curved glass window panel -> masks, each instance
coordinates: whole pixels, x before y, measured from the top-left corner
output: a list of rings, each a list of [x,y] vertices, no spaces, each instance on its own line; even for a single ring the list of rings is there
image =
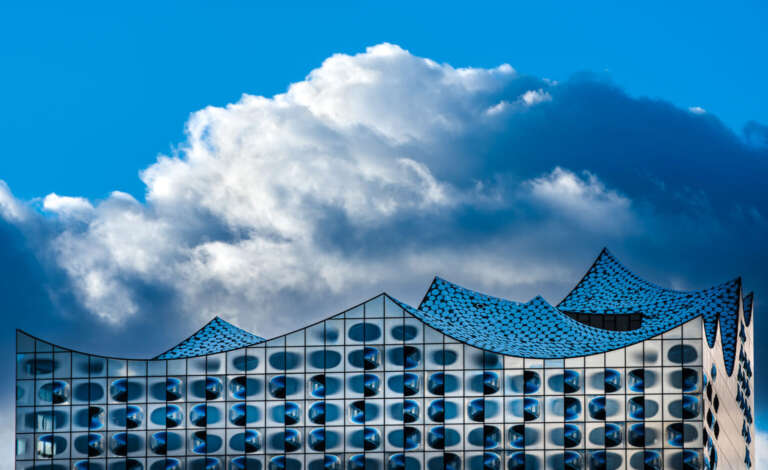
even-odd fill
[[[174,428],[182,425],[184,421],[184,416],[182,411],[180,407],[176,405],[169,405],[159,410],[163,410],[161,412],[164,416],[165,426],[169,428]],[[153,415],[154,418],[154,412]]]
[[[35,431],[40,432],[52,432],[67,425],[68,421],[68,414],[61,410],[49,410],[51,409],[34,412],[35,425]],[[86,426],[90,423],[86,418],[85,424]],[[31,413],[27,413],[27,417],[29,417]]]
[[[606,369],[604,377],[604,387],[606,393],[612,393],[618,391],[621,387],[621,375],[619,371],[612,369]]]
[[[381,380],[377,375],[373,374],[364,374],[363,379],[363,389],[365,397],[370,397],[375,396],[379,393],[381,386]]]
[[[123,432],[112,435],[111,439],[110,448],[113,453],[120,456],[126,456],[130,450],[130,452],[136,451],[139,447],[138,436]]]
[[[606,423],[605,428],[605,447],[615,447],[621,444],[622,440],[622,432],[621,428],[618,424],[612,423]]]
[[[366,470],[366,458],[364,454],[358,454],[350,457],[348,464],[348,470]]]
[[[215,377],[206,377],[205,384],[205,396],[207,400],[214,400],[220,398],[222,394],[223,388],[222,382],[219,378]]]
[[[381,329],[378,325],[373,323],[364,322],[362,323],[358,323],[350,327],[348,333],[349,338],[354,341],[371,343],[377,340],[381,337]]]
[[[229,410],[229,421],[236,426],[244,426],[250,423],[256,422],[258,420],[260,413],[259,408],[245,403],[234,403]]]
[[[66,441],[63,437],[50,434],[38,436],[37,445],[37,455],[44,458],[51,458],[63,452],[67,446]]]
[[[309,390],[311,395],[317,398],[324,398],[326,395],[326,378],[324,374],[319,374],[310,378],[309,385]]]
[[[196,426],[205,427],[207,423],[207,406],[204,404],[198,404],[193,407],[190,411],[189,416],[190,422]]]
[[[391,455],[389,458],[387,466],[387,470],[420,470],[421,466],[418,460],[412,457],[405,454],[399,453]]]
[[[682,419],[693,419],[699,416],[700,412],[700,403],[698,398],[694,395],[683,395],[682,402]]]
[[[335,455],[325,455],[323,461],[323,465],[322,470],[341,470],[342,464],[340,458]]]
[[[339,365],[341,362],[342,357],[340,353],[333,350],[325,349],[310,352],[308,359],[310,366],[316,369],[332,369]]]
[[[581,403],[578,399],[571,397],[564,397],[564,419],[567,421],[572,421],[578,419],[581,415]]]
[[[710,375],[712,383],[713,381],[714,383],[717,376],[717,369],[715,365],[713,364],[711,367]]]
[[[483,470],[501,470],[502,466],[501,459],[498,454],[492,453],[483,453]]]
[[[284,423],[287,425],[292,425],[296,424],[300,421],[301,415],[301,409],[296,403],[292,402],[286,402],[284,406]]]
[[[239,376],[230,380],[229,387],[231,396],[235,399],[241,400],[246,399],[247,396],[252,395],[260,388],[259,383],[255,379],[244,376]]]
[[[431,401],[428,410],[428,415],[431,420],[438,422],[444,422],[445,418],[445,399],[439,399]]]
[[[693,346],[686,344],[679,344],[672,347],[668,352],[667,357],[670,362],[677,364],[685,364],[693,362],[698,358],[698,352]]]
[[[138,406],[132,405],[128,405],[125,409],[125,424],[126,428],[130,429],[134,429],[139,427],[142,423],[144,418],[144,414],[142,409]]]
[[[269,382],[269,391],[271,396],[275,398],[282,399],[286,398],[286,377],[282,375],[278,375],[271,378]]]
[[[322,425],[326,423],[326,406],[325,402],[316,402],[310,406],[308,414],[309,419],[314,423]]]
[[[261,461],[255,458],[243,456],[239,456],[234,458],[230,461],[230,470],[261,470],[262,466]]]
[[[701,456],[699,452],[694,450],[687,450],[687,449],[682,452],[681,460],[682,458],[682,466],[683,470],[697,470],[701,469],[702,461]]]
[[[483,422],[485,418],[485,400],[481,398],[473,400],[468,404],[468,415],[471,420],[478,422]]]
[[[447,366],[451,365],[456,362],[458,358],[458,354],[454,351],[447,349],[442,349],[432,352],[432,358],[435,364],[442,366]]]
[[[670,446],[678,447],[682,447],[685,440],[685,423],[676,422],[678,423],[673,423],[667,426],[666,430],[667,432],[667,441]]]
[[[498,392],[500,387],[499,386],[500,381],[498,373],[490,371],[485,371],[483,374],[483,393],[487,395],[488,394],[493,394]]]
[[[376,449],[380,446],[381,442],[381,436],[379,432],[376,428],[366,427],[363,432],[364,444],[364,449],[367,451],[371,451]]]
[[[607,462],[606,455],[606,451],[591,451],[589,458],[589,466],[590,470],[606,470]]]
[[[645,423],[637,423],[630,426],[627,435],[627,439],[630,445],[638,447],[645,447]]]
[[[149,470],[182,470],[182,466],[181,462],[177,459],[173,458],[167,458],[163,460],[155,461],[149,468]],[[87,466],[82,469],[84,470],[91,470]]]
[[[150,450],[156,454],[163,455],[167,453],[167,432],[157,432],[151,435],[150,442]]]
[[[85,410],[79,411],[74,421],[80,426],[85,427],[92,430],[102,429],[106,423],[107,414],[103,407],[97,406],[90,406]],[[52,412],[38,412],[36,431],[48,432],[66,423],[66,416],[60,421],[57,415]],[[53,420],[50,423],[46,422],[41,423],[40,413],[46,413],[46,418]],[[49,413],[54,415],[49,418]],[[47,426],[46,424],[55,426],[53,427]]]
[[[429,392],[435,395],[444,395],[445,391],[445,373],[439,372],[430,375],[428,379],[428,385],[427,385]]]
[[[525,429],[524,425],[514,425],[509,428],[508,435],[508,443],[511,447],[520,449],[524,448],[525,444]]]
[[[431,458],[427,462],[427,470],[462,470],[461,459],[458,455],[451,453],[444,453]]]
[[[417,367],[421,360],[421,353],[418,348],[411,346],[403,346],[392,349],[390,353],[390,361],[397,366],[402,367],[405,369],[412,369]]]
[[[349,415],[350,419],[353,423],[360,424],[364,424],[366,419],[366,403],[364,400],[360,400],[351,403],[349,409],[350,413]]]
[[[284,447],[286,452],[295,452],[301,448],[301,436],[299,432],[295,429],[286,429],[283,434],[284,440]]]
[[[199,454],[203,454],[216,452],[221,448],[222,440],[221,438],[215,435],[210,435],[205,431],[195,431],[192,435],[191,443],[193,452]]]
[[[661,470],[663,466],[663,462],[662,457],[660,453],[655,451],[646,450],[643,454],[644,470]]]
[[[110,394],[115,401],[122,402],[126,402],[128,399],[128,383],[127,379],[117,379],[111,383],[110,388]]]
[[[320,452],[324,452],[326,448],[326,442],[325,429],[315,429],[310,432],[308,436],[308,444],[311,449]]]
[[[24,364],[24,368],[28,375],[38,376],[51,374],[57,366],[56,362],[51,358],[37,357],[27,360]]]
[[[268,466],[269,470],[286,470],[287,465],[286,464],[286,456],[277,456],[270,459]]]
[[[565,424],[563,432],[564,442],[564,447],[569,448],[577,447],[581,443],[582,437],[582,433],[580,427],[576,425],[572,424]]]
[[[571,451],[566,451],[563,456],[563,470],[582,470],[584,467],[584,461],[582,453]]]
[[[538,372],[534,371],[526,370],[523,375],[524,379],[524,394],[531,394],[536,393],[540,389],[541,385],[541,378]]]
[[[589,401],[589,406],[588,404],[589,411],[589,415],[592,419],[605,420],[605,397],[595,397]]]
[[[501,442],[502,437],[501,432],[498,428],[494,426],[483,426],[483,440],[485,449],[493,449],[499,446]]]
[[[628,374],[628,386],[631,391],[637,393],[643,393],[645,389],[645,369],[633,369]]]
[[[540,405],[538,399],[530,398],[524,398],[524,406],[523,413],[525,421],[532,421],[538,419],[540,415]]]
[[[366,370],[370,370],[378,368],[380,365],[380,354],[378,349],[374,348],[367,347],[363,349],[363,368]]]
[[[526,457],[524,452],[515,452],[510,455],[507,466],[508,470],[526,470]]]
[[[421,439],[421,434],[418,428],[411,427],[403,427],[404,439],[404,445],[403,447],[407,450],[411,450],[416,448],[420,445]]]
[[[103,454],[105,450],[105,440],[102,435],[93,433],[86,435],[87,443],[87,453],[89,457],[95,457]]]
[[[419,375],[411,373],[406,373],[402,375],[403,381],[403,394],[406,396],[412,396],[418,394],[420,381]]]
[[[166,393],[166,401],[175,401],[181,399],[183,396],[183,383],[180,379],[173,377],[167,377],[166,380],[165,395]]]
[[[565,370],[563,376],[563,387],[565,393],[574,393],[580,391],[580,375],[577,371],[571,370]]]
[[[412,450],[418,447],[421,442],[421,433],[418,428],[406,426],[401,428],[395,428],[389,432],[388,436],[389,442],[391,445],[397,448],[401,448],[407,450]]]
[[[416,422],[419,418],[419,403],[413,400],[403,400],[403,421],[406,423],[411,423]]]
[[[683,368],[681,376],[681,387],[684,392],[692,392],[696,391],[698,383],[698,378],[699,374],[697,370],[689,368]]]
[[[43,385],[38,392],[38,396],[41,401],[56,404],[60,404],[68,402],[70,397],[70,388],[67,382],[57,380]]]
[[[629,416],[633,419],[645,419],[645,401],[644,397],[633,397],[629,399],[628,404],[629,404],[628,411]]]
[[[241,355],[234,358],[232,362],[235,369],[242,371],[249,371],[253,370],[257,368],[259,364],[259,358],[253,355]]]
[[[122,460],[122,459],[116,461],[110,465],[110,470],[144,470],[143,464],[139,461],[135,459],[130,459]],[[204,468],[202,467],[193,467],[191,468]],[[209,470],[207,467],[205,470]],[[216,468],[212,470],[217,470]]]
[[[276,370],[286,371],[296,369],[301,363],[302,357],[297,353],[289,351],[279,351],[271,354],[268,359],[269,365]]]
[[[445,448],[445,428],[442,426],[437,426],[430,429],[427,436],[427,442],[430,447],[434,449],[441,450]]]
[[[409,341],[417,337],[419,332],[416,326],[410,325],[397,325],[392,328],[391,332],[394,339],[400,341]]]

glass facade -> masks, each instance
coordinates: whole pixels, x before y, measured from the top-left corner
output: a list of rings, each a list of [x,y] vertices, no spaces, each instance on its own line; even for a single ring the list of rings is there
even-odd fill
[[[78,353],[49,344],[19,331],[17,338],[16,469],[99,470],[244,469],[404,469],[559,470],[684,469],[717,468],[718,439],[713,430],[718,421],[715,399],[745,410],[748,405],[741,405],[725,391],[715,392],[718,381],[728,384],[722,354],[708,345],[701,316],[665,332],[624,347],[589,355],[554,359],[523,357],[498,353],[460,341],[428,325],[395,300],[383,294],[338,315],[283,336],[223,352],[169,359],[127,360]],[[738,390],[744,396],[752,376],[751,350],[741,349],[744,358],[736,363],[744,379]],[[744,418],[744,439],[751,438],[752,423]]]

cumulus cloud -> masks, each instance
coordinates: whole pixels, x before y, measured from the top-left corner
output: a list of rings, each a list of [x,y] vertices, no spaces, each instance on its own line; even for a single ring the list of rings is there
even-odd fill
[[[753,457],[753,465],[761,462],[768,461],[768,431],[761,430],[755,433],[754,440],[756,456]]]
[[[571,219],[589,229],[603,232],[611,230],[621,230],[631,225],[633,216],[631,209],[631,201],[614,190],[609,189],[594,175],[585,170],[582,177],[557,166],[551,173],[526,182],[524,187],[529,190],[529,197],[533,200],[542,204],[553,213],[557,213]]]
[[[344,308],[384,290],[416,304],[434,274],[498,295],[527,299],[540,292],[555,303],[579,277],[599,249],[606,244],[647,277],[682,288],[704,287],[740,273],[757,287],[766,281],[764,251],[766,194],[760,188],[768,173],[764,148],[747,143],[709,114],[704,117],[661,101],[633,98],[611,84],[585,74],[557,82],[522,74],[507,65],[491,68],[460,68],[415,56],[395,45],[381,44],[356,55],[333,55],[284,93],[269,97],[246,95],[232,105],[199,109],[186,124],[186,141],[140,173],[147,190],[142,201],[118,191],[99,201],[51,193],[39,204],[14,198],[6,184],[0,184],[0,214],[20,272],[27,285],[41,286],[44,301],[31,316],[80,329],[93,347],[109,353],[161,351],[217,313],[263,336],[275,335]]]

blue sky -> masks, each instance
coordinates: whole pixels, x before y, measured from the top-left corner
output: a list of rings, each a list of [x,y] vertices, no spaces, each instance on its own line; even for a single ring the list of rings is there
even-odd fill
[[[768,123],[768,91],[764,85],[768,66],[760,57],[766,41],[765,25],[768,9],[763,2],[730,2],[727,8],[718,2],[647,2],[629,5],[625,2],[572,3],[568,2],[499,2],[469,9],[465,3],[406,3],[333,2],[329,5],[255,8],[236,1],[209,8],[202,2],[154,2],[131,8],[112,8],[97,2],[82,8],[48,6],[43,8],[5,6],[0,21],[0,57],[7,72],[0,75],[0,97],[6,110],[0,122],[7,157],[0,160],[0,175],[12,182],[15,194],[29,199],[51,191],[99,198],[118,188],[140,197],[144,191],[136,172],[182,139],[183,124],[190,113],[208,105],[221,105],[237,100],[243,92],[268,96],[284,90],[334,52],[355,53],[383,41],[399,44],[415,54],[460,66],[491,67],[506,62],[522,72],[561,81],[582,70],[606,75],[633,95],[666,99],[681,107],[699,106],[717,115],[729,126],[739,131],[749,119]]]
[[[539,294],[556,303],[580,277],[604,245],[638,274],[661,285],[682,289],[706,288],[740,275],[757,296],[756,329],[765,334],[759,299],[768,297],[768,196],[762,187],[768,175],[768,66],[763,59],[768,9],[758,2],[648,4],[629,8],[610,2],[573,5],[539,2],[527,6],[492,4],[469,9],[464,4],[375,5],[336,3],[329,6],[251,7],[232,1],[216,7],[165,2],[118,8],[94,3],[87,8],[3,6],[0,12],[0,80],[2,155],[0,159],[0,290],[9,327],[0,339],[0,353],[12,358],[12,326],[77,349],[139,357],[155,356],[217,314],[264,337],[321,318],[383,291],[416,304],[435,274],[490,294],[524,300]],[[767,380],[759,367],[768,350],[757,350],[757,394],[762,398]],[[0,385],[0,400],[13,390],[9,381]]]

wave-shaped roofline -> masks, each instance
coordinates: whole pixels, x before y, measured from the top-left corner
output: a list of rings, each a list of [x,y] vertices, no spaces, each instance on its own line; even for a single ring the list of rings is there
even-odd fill
[[[717,331],[721,329],[721,339],[729,376],[731,372],[740,313],[748,326],[752,309],[752,297],[743,298],[740,278],[706,289],[684,291],[665,288],[640,278],[622,264],[604,247],[598,256],[573,289],[555,306],[538,295],[526,302],[516,302],[470,290],[436,276],[417,309],[383,292],[340,312],[288,332],[267,339],[256,336],[229,323],[217,316],[186,339],[159,355],[149,359],[121,357],[87,353],[48,342],[21,330],[17,331],[61,350],[114,360],[143,361],[174,359],[165,355],[190,341],[217,320],[259,340],[247,344],[191,355],[184,355],[178,358],[191,358],[223,353],[276,340],[334,318],[380,297],[385,297],[428,326],[459,342],[493,352],[519,357],[536,357],[551,359],[582,356],[622,348],[668,331],[699,316],[703,318],[707,342],[713,348]],[[496,346],[473,340],[462,332],[452,329],[426,302],[437,286],[447,286],[461,291],[462,295],[475,296],[493,300],[494,304],[534,312],[548,317],[533,327],[540,328],[539,334],[547,334],[550,327],[568,327],[574,334],[563,339],[576,342],[582,339],[598,336],[607,343],[596,351],[575,349],[572,356],[559,353],[542,356],[543,352],[537,355],[513,353],[521,341],[512,339],[514,335],[508,337]],[[630,297],[638,287],[651,291],[651,297],[665,296],[665,300],[695,299],[700,303],[710,300],[709,296],[719,297],[737,291],[736,314],[731,311],[724,316],[719,312],[672,312],[675,318],[669,318],[648,330],[639,332],[609,332],[578,322],[563,312],[604,313],[618,313],[628,307],[617,301],[616,296]],[[585,302],[577,298],[581,292],[595,287],[595,274],[599,271],[613,270],[614,274],[597,278],[600,289]],[[467,315],[459,319],[466,321],[479,314],[486,306],[473,305]],[[595,304],[611,302],[609,311],[595,312]],[[503,321],[507,318],[494,311],[496,321]],[[636,283],[634,290],[626,290],[627,283]],[[624,291],[618,290],[611,282],[625,287]],[[638,299],[633,300],[629,305],[636,308]],[[750,307],[747,313],[747,299]],[[723,307],[733,307],[732,303]],[[578,300],[574,308],[574,299]]]

